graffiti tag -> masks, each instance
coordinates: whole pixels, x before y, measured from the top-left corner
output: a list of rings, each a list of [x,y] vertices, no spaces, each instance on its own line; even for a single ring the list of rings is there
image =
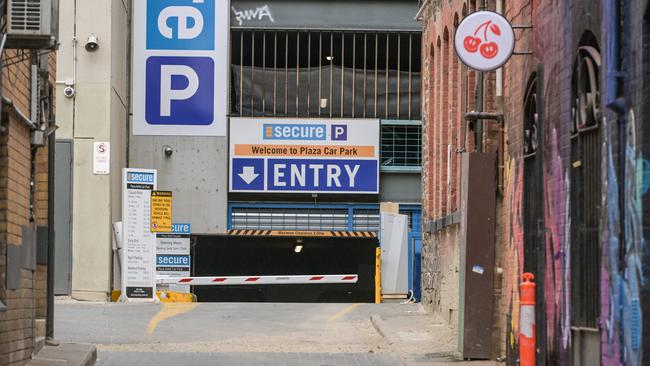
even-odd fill
[[[258,7],[255,9],[250,9],[239,11],[235,7],[231,7],[232,11],[234,14],[238,23],[241,27],[245,19],[247,21],[254,20],[263,20],[265,17],[272,22],[274,22],[273,16],[269,5],[264,5],[266,6]]]

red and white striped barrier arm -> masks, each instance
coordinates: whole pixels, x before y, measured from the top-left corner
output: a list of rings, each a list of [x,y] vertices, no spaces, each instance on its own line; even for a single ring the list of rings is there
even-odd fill
[[[192,285],[202,285],[206,286],[225,285],[254,285],[299,284],[321,284],[354,283],[358,283],[358,275],[354,274],[347,275],[304,275],[282,276],[224,276],[202,277],[179,277],[157,276],[157,284]]]

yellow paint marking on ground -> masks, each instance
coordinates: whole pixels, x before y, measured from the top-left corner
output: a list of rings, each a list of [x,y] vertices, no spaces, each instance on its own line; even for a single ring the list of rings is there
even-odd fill
[[[159,323],[163,320],[183,314],[191,311],[195,309],[198,305],[198,303],[163,303],[162,308],[150,321],[147,328],[147,335],[152,335]]]
[[[362,304],[363,303],[357,303],[349,306],[345,308],[333,315],[328,319],[328,322],[332,322],[337,320],[347,314],[351,312]]]

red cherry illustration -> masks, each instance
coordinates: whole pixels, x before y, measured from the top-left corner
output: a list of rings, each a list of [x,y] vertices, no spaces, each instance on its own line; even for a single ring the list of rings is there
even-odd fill
[[[495,57],[498,53],[498,46],[497,44],[493,42],[488,42],[490,43],[485,43],[480,46],[480,52],[482,56],[488,59],[491,59]]]
[[[481,44],[481,39],[477,37],[474,37],[470,35],[468,35],[468,36],[464,38],[464,47],[467,51],[471,53],[475,53],[478,49],[480,44]]]

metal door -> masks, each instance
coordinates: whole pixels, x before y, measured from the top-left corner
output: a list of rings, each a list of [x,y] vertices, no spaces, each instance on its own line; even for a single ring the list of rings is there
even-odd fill
[[[72,208],[72,141],[57,141],[56,146],[55,169],[55,190],[54,205],[55,215],[54,219],[55,231],[55,252],[54,275],[54,291],[55,295],[69,295],[71,292],[71,275],[72,253],[71,228]]]

